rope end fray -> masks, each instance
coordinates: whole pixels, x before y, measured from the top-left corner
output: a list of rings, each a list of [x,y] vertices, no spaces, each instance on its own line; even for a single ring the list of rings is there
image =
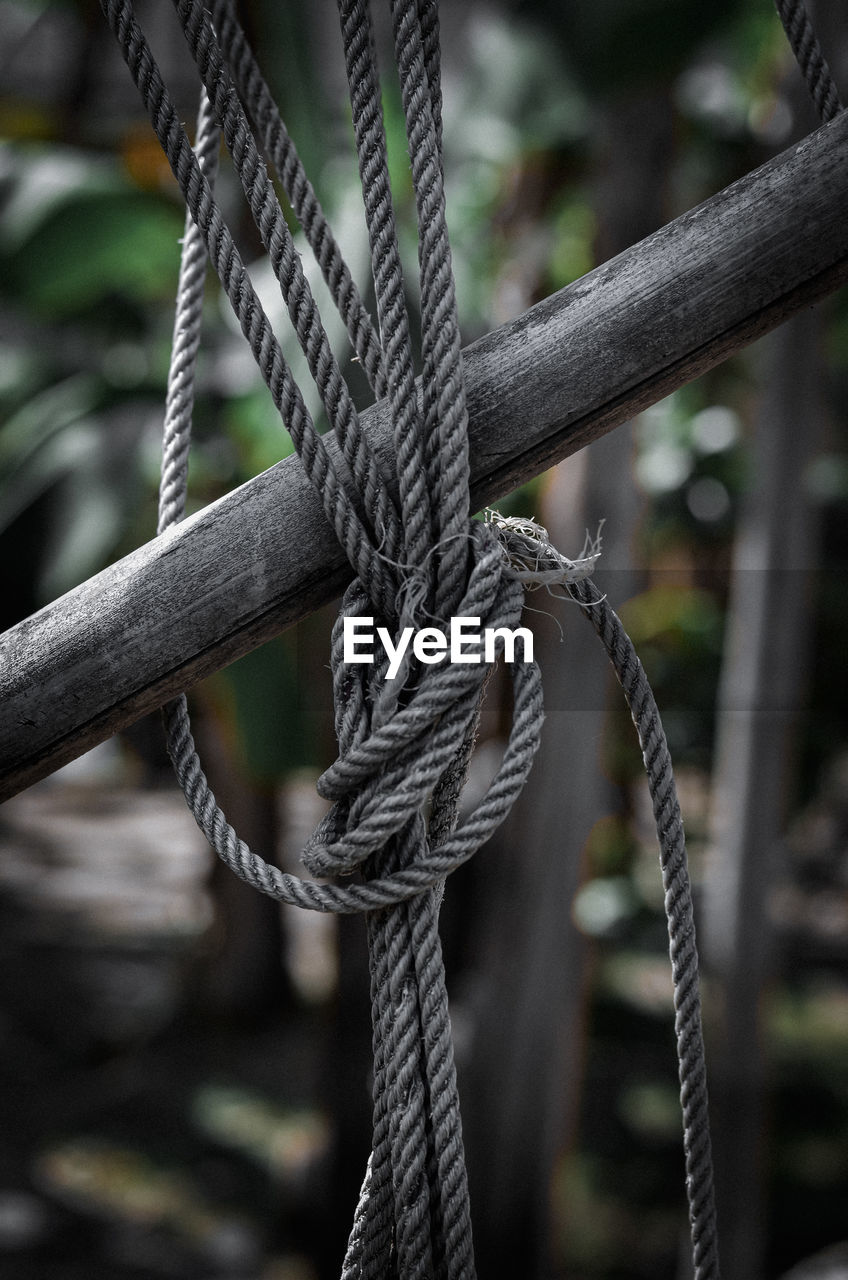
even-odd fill
[[[485,508],[485,523],[491,527],[505,554],[511,575],[529,590],[559,586],[567,587],[590,578],[594,572],[602,551],[601,521],[594,539],[588,533],[579,558],[573,560],[561,554],[552,544],[547,529],[531,517],[505,517],[493,508]]]

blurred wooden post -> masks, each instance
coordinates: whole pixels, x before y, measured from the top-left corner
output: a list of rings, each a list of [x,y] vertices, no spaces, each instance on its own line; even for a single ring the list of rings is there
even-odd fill
[[[792,319],[766,346],[764,390],[757,420],[751,469],[752,486],[743,503],[734,551],[730,605],[719,699],[710,858],[705,879],[702,943],[706,970],[717,989],[719,1011],[710,1078],[722,1271],[725,1280],[757,1280],[763,1273],[765,1230],[764,1158],[767,1072],[762,1040],[762,1002],[769,972],[770,936],[768,897],[774,881],[785,816],[794,731],[802,694],[808,642],[810,570],[815,561],[813,516],[804,492],[804,475],[820,438],[823,413],[822,328],[819,312]]]

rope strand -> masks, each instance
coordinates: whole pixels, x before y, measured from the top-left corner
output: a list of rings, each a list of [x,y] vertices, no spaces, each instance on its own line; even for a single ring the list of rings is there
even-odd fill
[[[775,0],[776,8],[816,109],[824,123],[834,118],[843,108],[830,68],[825,58],[803,0]]]
[[[694,1280],[718,1280],[719,1268],[705,1061],[700,1004],[698,966],[691,887],[688,872],[684,832],[668,746],[656,702],[636,651],[619,618],[589,579],[569,584],[568,593],[581,605],[603,643],[620,682],[638,734],[649,784],[659,845],[671,958],[686,1167],[686,1184],[693,1249]]]
[[[597,539],[590,556],[577,561],[568,560],[549,544],[547,530],[534,522],[504,519],[492,511],[490,524],[500,541],[514,576],[529,587],[550,586],[557,581],[567,596],[579,604],[601,640],[620,683],[638,735],[651,797],[659,848],[669,940],[686,1167],[686,1189],[689,1211],[694,1280],[719,1280],[719,1262],[705,1060],[700,1003],[698,962],[691,886],[688,871],[684,829],[674,779],[672,761],[656,701],[632,641],[605,596],[601,595],[589,576],[600,551]]]
[[[276,171],[318,264],[349,335],[353,347],[377,396],[382,397],[385,387],[380,344],[372,321],[313,188],[244,32],[236,19],[233,0],[216,0],[211,7],[212,21],[236,88],[262,139],[263,146]]]
[[[194,403],[196,366],[200,343],[203,299],[208,258],[202,235],[191,216],[187,211],[178,282],[172,349],[167,388],[157,534],[182,519],[184,514],[187,482],[187,471]],[[209,99],[204,90],[199,108],[195,151],[200,169],[209,182],[214,182],[220,144],[220,134]]]

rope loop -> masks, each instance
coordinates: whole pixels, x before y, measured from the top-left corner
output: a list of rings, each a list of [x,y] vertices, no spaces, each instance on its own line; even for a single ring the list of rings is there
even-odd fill
[[[319,793],[337,802],[336,817],[312,839],[302,858],[309,872],[318,875],[348,874],[372,856],[420,810],[457,753],[477,713],[483,685],[491,667],[480,654],[470,654],[468,663],[451,662],[445,650],[433,666],[410,658],[409,641],[415,627],[405,618],[394,628],[393,653],[406,643],[405,660],[393,680],[387,678],[387,662],[345,664],[337,625],[332,656],[334,678],[342,705],[371,706],[379,713],[383,698],[392,701],[391,714],[372,714],[370,726],[348,743],[342,744],[337,762],[318,779]],[[473,562],[457,616],[473,621],[480,630],[494,633],[493,656],[500,657],[506,644],[502,631],[519,628],[524,592],[510,574],[500,547],[487,526],[471,521],[469,539]],[[343,606],[341,618],[362,618],[362,594],[354,592],[354,599]],[[523,643],[519,634],[514,659],[524,662]],[[327,829],[336,833],[333,840],[327,839]]]
[[[541,676],[536,662],[517,661],[509,665],[513,683],[513,724],[499,769],[477,807],[437,845],[426,841],[414,859],[395,871],[365,866],[391,839],[408,827],[473,732],[480,689],[490,668],[483,664],[466,668],[478,674],[465,678],[465,689],[451,706],[456,668],[448,664],[438,669],[449,682],[436,692],[437,677],[428,677],[434,696],[427,713],[440,704],[445,708],[429,722],[424,764],[418,774],[410,762],[422,751],[417,741],[374,769],[367,784],[344,793],[310,839],[302,856],[309,870],[318,875],[334,875],[360,869],[372,872],[359,882],[320,883],[283,872],[254,852],[239,837],[216,802],[197,755],[184,697],[173,701],[164,709],[169,746],[177,777],[199,826],[223,862],[242,880],[274,899],[307,909],[342,914],[377,911],[419,895],[436,886],[471,857],[487,841],[507,815],[524,784],[539,744],[543,715]],[[503,574],[504,612],[490,615],[506,620],[498,625],[513,626],[523,597],[521,587]],[[333,781],[344,766],[341,759],[328,773]],[[368,689],[357,684],[350,706]],[[351,752],[355,768],[361,765],[362,756]],[[498,639],[496,652],[504,647]]]

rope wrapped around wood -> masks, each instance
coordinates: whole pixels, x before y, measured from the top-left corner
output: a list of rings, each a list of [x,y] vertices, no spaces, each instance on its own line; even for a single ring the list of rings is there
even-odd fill
[[[341,1275],[348,1280],[382,1277],[471,1279],[474,1270],[470,1215],[438,920],[444,878],[477,850],[506,816],[532,765],[543,717],[540,673],[534,662],[513,661],[513,724],[501,766],[478,808],[457,826],[458,801],[473,744],[487,664],[423,665],[406,654],[396,680],[386,680],[387,663],[345,664],[343,619],[370,616],[394,633],[457,616],[480,618],[483,627],[517,628],[527,586],[558,583],[594,623],[619,676],[639,733],[654,802],[669,921],[695,1280],[712,1280],[718,1273],[696,949],[683,832],[665,737],[643,670],[617,617],[588,579],[597,551],[575,563],[556,553],[537,525],[470,521],[465,393],[444,198],[438,10],[435,0],[392,0],[393,28],[418,218],[423,390],[419,400],[391,195],[374,37],[368,0],[338,0],[371,256],[378,328],[364,306],[229,0],[173,0],[204,87],[195,151],[188,142],[130,0],[101,1],[185,199],[188,211],[166,414],[159,531],[182,517],[202,300],[203,259],[209,255],[273,398],[354,572],[332,637],[331,659],[339,756],[318,785],[333,807],[303,852],[305,866],[330,884],[285,874],[245,846],[215,802],[195,749],[184,697],[164,710],[169,749],[191,811],[220,857],[245,881],[280,901],[321,911],[367,913],[374,1055],[374,1141]],[[226,144],[344,459],[336,467],[313,422],[212,192],[220,134]],[[391,405],[399,505],[382,477],[330,345],[250,124],[251,120],[312,247],[372,388]]]

